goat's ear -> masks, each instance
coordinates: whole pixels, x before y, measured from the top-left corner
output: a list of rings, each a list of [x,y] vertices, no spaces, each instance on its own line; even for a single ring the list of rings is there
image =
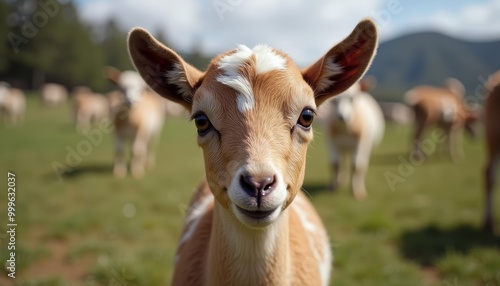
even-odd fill
[[[351,34],[341,42],[332,48],[320,59],[302,72],[304,78],[314,90],[315,99],[318,106],[327,99],[344,91],[361,78],[368,68],[375,54],[377,43],[377,29],[374,23],[370,20],[363,20],[356,26]]]
[[[193,97],[195,89],[204,74],[187,63],[176,53],[156,40],[150,33],[141,28],[135,28],[129,33],[128,42],[128,48],[130,56],[136,69],[148,85],[157,93],[166,98],[182,105],[189,110],[191,109]]]
[[[107,66],[104,71],[105,77],[115,84],[118,84],[121,73],[121,71],[116,68],[109,66]]]

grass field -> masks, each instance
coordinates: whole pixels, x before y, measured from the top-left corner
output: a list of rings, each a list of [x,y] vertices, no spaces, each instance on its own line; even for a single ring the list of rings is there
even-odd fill
[[[128,177],[120,181],[112,176],[113,142],[111,133],[96,127],[103,135],[102,142],[92,142],[83,135],[75,132],[70,122],[69,105],[51,109],[42,107],[36,98],[31,98],[24,124],[14,128],[0,127],[0,169],[2,173],[0,201],[0,255],[2,263],[7,260],[7,170],[16,174],[16,279],[8,278],[6,269],[1,270],[0,285],[167,285],[172,275],[173,258],[188,201],[193,190],[204,174],[201,150],[196,146],[195,126],[182,119],[170,119],[166,121],[157,155],[157,166],[140,181]],[[322,131],[317,125],[315,142],[309,147],[306,178],[304,185],[328,229],[335,259],[332,285],[434,285],[453,286],[476,285],[500,285],[500,236],[485,234],[480,229],[483,200],[481,170],[485,159],[483,139],[464,139],[466,158],[455,165],[437,152],[423,162],[401,163],[410,160],[407,154],[410,128],[389,125],[383,142],[373,155],[367,181],[369,198],[361,202],[355,201],[346,187],[333,194],[326,187],[330,179],[328,159]],[[497,228],[500,222],[500,192],[498,188],[495,200]],[[68,154],[79,149],[84,153],[80,162]],[[396,176],[392,190],[386,178],[388,172]],[[76,165],[63,173],[59,163]]]

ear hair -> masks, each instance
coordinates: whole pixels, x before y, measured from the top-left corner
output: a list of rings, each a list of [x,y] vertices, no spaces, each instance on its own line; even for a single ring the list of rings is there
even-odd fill
[[[377,45],[377,29],[374,23],[370,20],[363,20],[357,25],[349,36],[332,48],[319,60],[303,71],[303,78],[310,84],[314,91],[317,105],[319,105],[327,99],[341,93],[347,89],[359,79],[361,78],[368,68],[375,54]]]
[[[203,73],[187,63],[176,53],[156,40],[150,33],[141,28],[135,28],[129,33],[128,42],[129,53],[136,69],[140,74],[148,85],[157,93],[166,98],[182,105],[189,110],[191,109],[193,95],[196,88],[203,77]]]

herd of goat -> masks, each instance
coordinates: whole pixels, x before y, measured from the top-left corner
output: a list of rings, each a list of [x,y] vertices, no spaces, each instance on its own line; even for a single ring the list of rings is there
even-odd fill
[[[350,183],[355,197],[362,200],[366,195],[365,178],[372,149],[380,143],[384,133],[385,121],[401,125],[414,124],[414,131],[412,135],[413,151],[424,155],[420,148],[424,132],[430,128],[439,127],[446,133],[446,145],[451,160],[458,161],[464,154],[461,144],[461,136],[464,131],[474,137],[478,134],[478,122],[484,123],[488,157],[487,164],[484,171],[486,194],[485,226],[492,229],[492,193],[496,168],[500,159],[500,116],[497,115],[500,102],[500,71],[490,76],[486,89],[489,93],[481,111],[465,105],[465,89],[458,80],[451,78],[445,81],[443,86],[418,86],[405,93],[403,103],[377,101],[368,93],[374,86],[374,79],[370,77],[361,80],[339,96],[331,99],[318,110],[321,123],[326,131],[333,177],[331,185],[333,189],[347,184],[348,176],[346,169],[340,166],[344,162],[351,162],[352,168]],[[124,159],[124,144],[128,139],[131,143],[131,174],[137,178],[142,177],[147,167],[154,166],[155,159],[154,150],[166,116],[179,116],[186,113],[181,105],[161,98],[147,86],[138,73],[134,71],[121,72],[109,66],[106,71],[107,78],[119,87],[105,95],[94,92],[88,87],[80,86],[73,89],[70,96],[64,86],[52,83],[45,84],[40,91],[42,103],[46,106],[56,106],[64,103],[71,97],[73,101],[73,118],[76,130],[80,132],[92,128],[92,123],[111,116],[114,124],[116,141],[114,173],[117,177],[124,177],[127,173],[127,165]],[[15,125],[21,122],[26,109],[26,99],[22,90],[10,87],[6,82],[0,82],[0,115],[6,125]],[[129,95],[135,89],[141,95]]]
[[[366,35],[377,35],[371,21],[360,22],[350,36],[306,69],[300,71],[286,55],[269,47],[260,45],[252,49],[243,46],[215,58],[205,72],[198,71],[170,49],[157,42],[147,31],[140,29],[132,30],[129,40],[129,51],[138,71],[122,71],[109,67],[104,74],[118,88],[105,96],[85,87],[77,87],[72,90],[73,112],[75,127],[79,132],[92,128],[93,121],[111,117],[115,128],[115,152],[114,175],[123,178],[128,172],[124,156],[124,146],[128,140],[131,145],[130,173],[135,177],[142,177],[147,169],[155,164],[154,150],[167,113],[181,115],[184,107],[189,111],[198,131],[198,143],[204,150],[207,179],[198,189],[188,212],[176,259],[176,274],[173,284],[186,285],[198,279],[232,282],[237,278],[247,282],[262,278],[271,284],[279,284],[287,279],[299,279],[303,282],[315,281],[322,284],[329,277],[331,255],[325,230],[313,208],[300,191],[303,178],[307,145],[312,139],[311,124],[316,113],[326,130],[334,177],[332,181],[333,188],[346,183],[348,177],[341,164],[351,161],[350,185],[357,200],[366,197],[365,177],[368,169],[371,152],[382,140],[386,121],[414,125],[412,152],[424,155],[421,147],[422,137],[426,129],[437,126],[446,133],[446,146],[453,161],[459,159],[463,153],[460,141],[463,130],[475,135],[477,122],[484,121],[488,159],[484,172],[486,199],[484,227],[493,230],[492,195],[496,167],[500,159],[500,72],[490,76],[487,88],[489,94],[481,111],[471,109],[465,102],[465,89],[457,79],[449,79],[441,86],[416,86],[404,95],[404,103],[379,103],[369,93],[375,82],[369,78],[359,80],[372,60],[376,45],[376,37],[366,39]],[[14,125],[20,122],[26,109],[26,101],[22,91],[0,83],[0,111],[6,124]],[[261,254],[272,260],[262,264],[273,268],[262,277],[259,269],[248,269],[236,261],[230,268],[236,273],[222,273],[220,265],[230,263],[234,257],[217,257],[212,251],[231,254],[234,240],[243,249],[248,250],[249,263],[259,260]],[[42,101],[47,107],[64,103],[68,97],[66,89],[58,84],[46,84],[41,90]],[[313,257],[318,265],[318,275],[309,273],[300,266],[300,257]],[[159,62],[166,71],[161,83],[147,68]],[[288,233],[291,237],[288,243],[267,245],[268,240],[277,241]],[[236,227],[235,232],[229,235],[224,229]],[[290,213],[284,211],[295,197]],[[262,253],[255,256],[255,247],[262,247]],[[203,265],[208,263],[211,270],[206,273]],[[294,98],[289,95],[289,89],[298,95]],[[275,273],[299,275],[292,277]],[[219,176],[225,171],[231,176]],[[232,104],[227,98],[236,98]],[[281,126],[291,127],[281,131]],[[264,229],[262,234],[254,229]],[[272,223],[274,228],[265,230]]]

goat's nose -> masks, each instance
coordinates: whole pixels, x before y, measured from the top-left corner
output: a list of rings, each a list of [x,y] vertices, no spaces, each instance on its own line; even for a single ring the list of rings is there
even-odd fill
[[[254,176],[247,174],[242,174],[240,180],[240,184],[243,189],[248,195],[257,199],[258,206],[260,207],[261,198],[265,196],[270,194],[273,190],[276,184],[276,175],[268,176]]]
[[[345,120],[345,118],[344,114],[340,113],[338,113],[337,116],[338,120],[342,122],[346,121]]]

